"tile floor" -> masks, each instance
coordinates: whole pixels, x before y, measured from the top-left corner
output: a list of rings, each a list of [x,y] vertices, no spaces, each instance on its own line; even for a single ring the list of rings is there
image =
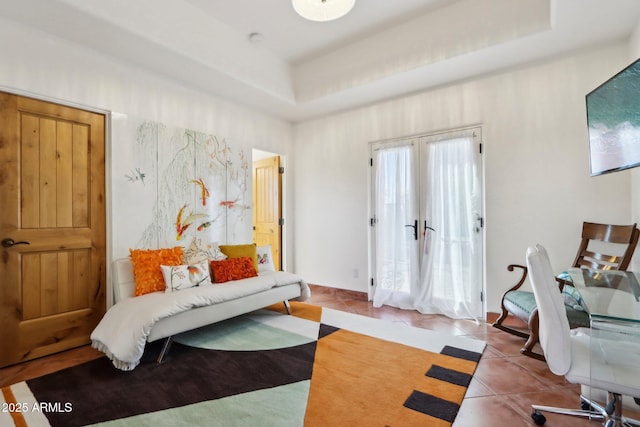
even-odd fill
[[[312,297],[310,303],[367,316],[403,323],[413,326],[487,341],[487,346],[466,395],[453,427],[496,427],[535,426],[530,417],[532,403],[570,408],[579,408],[580,387],[566,382],[563,377],[556,376],[550,372],[545,362],[521,355],[519,351],[525,340],[492,327],[489,323],[477,323],[466,320],[454,320],[440,315],[424,315],[417,312],[397,309],[389,307],[375,308],[360,295],[324,287],[312,286]],[[551,427],[598,426],[602,423],[563,415],[545,414],[547,421],[545,426]],[[640,406],[637,411],[625,411],[625,415],[640,419]]]
[[[487,341],[487,346],[475,374],[454,425],[456,427],[498,427],[533,426],[530,416],[530,405],[534,403],[572,408],[578,405],[580,388],[551,373],[544,362],[523,356],[518,352],[524,340],[494,328],[489,324],[463,320],[454,320],[438,315],[423,315],[417,312],[401,310],[389,307],[373,308],[371,302],[367,302],[363,294],[312,285],[312,296],[308,303],[363,315],[407,324],[413,326]],[[103,354],[87,346],[10,367],[0,370],[0,387],[42,375],[98,357]],[[567,416],[548,414],[546,427],[589,427],[602,424]],[[640,419],[640,406],[637,411],[624,411],[629,416]]]

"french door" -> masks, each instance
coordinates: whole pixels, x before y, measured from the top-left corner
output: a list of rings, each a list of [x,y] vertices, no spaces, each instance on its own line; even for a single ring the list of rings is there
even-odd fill
[[[483,248],[481,128],[474,128],[459,131],[371,144],[372,178],[370,253],[372,277],[372,298],[375,306],[387,305],[407,309],[415,309],[425,313],[439,313],[458,318],[479,318],[483,315],[482,296],[482,276]]]

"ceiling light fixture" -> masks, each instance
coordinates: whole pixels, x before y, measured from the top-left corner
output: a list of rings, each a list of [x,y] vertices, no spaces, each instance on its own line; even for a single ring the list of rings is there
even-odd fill
[[[348,13],[353,7],[355,3],[355,0],[292,0],[292,4],[295,11],[304,18],[313,21],[322,22],[331,21],[340,18]]]

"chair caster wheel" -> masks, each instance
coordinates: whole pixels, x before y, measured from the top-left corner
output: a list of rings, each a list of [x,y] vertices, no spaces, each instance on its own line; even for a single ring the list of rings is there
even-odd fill
[[[544,425],[546,421],[546,419],[543,414],[537,411],[534,411],[531,415],[532,420],[533,420],[536,425]]]

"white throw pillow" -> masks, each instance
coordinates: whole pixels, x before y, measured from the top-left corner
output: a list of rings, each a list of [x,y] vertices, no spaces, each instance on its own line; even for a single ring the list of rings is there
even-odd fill
[[[169,266],[161,265],[161,268],[166,286],[165,292],[173,292],[201,285],[211,284],[211,281],[209,271],[209,264],[206,260],[199,263],[190,265]]]
[[[227,256],[220,251],[217,243],[204,243],[200,237],[194,237],[189,247],[185,251],[183,257],[183,262],[186,264],[193,264],[208,260],[215,260],[219,261],[227,258]]]
[[[256,250],[258,266],[258,272],[275,271],[273,260],[272,251],[271,245],[266,245],[264,246],[257,246]]]

